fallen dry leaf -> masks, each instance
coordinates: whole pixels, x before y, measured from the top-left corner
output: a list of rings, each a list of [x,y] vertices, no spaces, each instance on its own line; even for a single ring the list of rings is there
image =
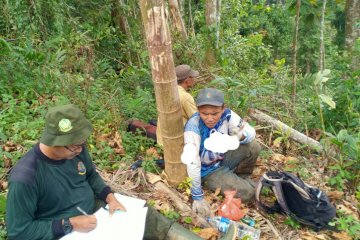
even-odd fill
[[[6,190],[8,187],[8,182],[6,181],[0,181],[0,189],[2,190]]]
[[[290,156],[286,156],[285,158],[284,156],[284,162],[287,163],[298,163],[299,162],[298,158]]]
[[[216,229],[212,228],[207,228],[200,230],[200,232],[196,234],[204,239],[209,240],[216,240],[219,235],[218,231]]]
[[[332,232],[332,236],[336,239],[341,240],[352,240],[352,239],[346,232],[342,232],[336,233],[338,232]]]
[[[280,162],[284,162],[285,157],[284,155],[275,153],[276,154],[274,154],[269,158],[273,161]]]
[[[358,214],[352,210],[348,207],[347,207],[344,205],[340,204],[336,206],[336,209],[343,212],[348,215],[352,215],[356,220],[359,220]]]
[[[344,192],[338,191],[330,191],[327,193],[329,198],[332,200],[337,200],[342,198],[344,194]]]
[[[310,232],[305,232],[301,237],[302,240],[327,240],[326,236],[323,234],[316,234],[316,233],[314,234]]]
[[[3,154],[4,164],[4,168],[10,168],[12,165],[12,163],[11,159],[4,155]]]
[[[214,196],[218,196],[220,194],[221,190],[221,188],[217,188],[214,194]]]
[[[154,147],[150,147],[150,148],[146,150],[146,156],[153,158],[159,159],[160,157],[159,153],[158,153],[156,148]]]

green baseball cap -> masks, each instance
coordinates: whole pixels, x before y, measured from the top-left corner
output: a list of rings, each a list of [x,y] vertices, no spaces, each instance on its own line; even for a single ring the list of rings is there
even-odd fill
[[[223,106],[224,102],[224,94],[219,90],[212,88],[205,88],[200,91],[197,97],[196,103],[197,107],[205,105],[219,106]]]
[[[45,128],[42,134],[40,141],[42,143],[49,146],[66,146],[75,144],[79,144],[85,141],[90,135],[92,131],[92,126],[90,122],[76,105],[68,104],[54,107],[49,109],[45,117]]]

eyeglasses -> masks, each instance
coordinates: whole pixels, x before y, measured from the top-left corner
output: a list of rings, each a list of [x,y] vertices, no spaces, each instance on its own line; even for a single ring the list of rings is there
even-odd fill
[[[64,146],[64,148],[71,152],[76,152],[77,149],[82,148],[82,149],[87,145],[87,141],[84,142],[80,144],[75,144],[67,146]]]

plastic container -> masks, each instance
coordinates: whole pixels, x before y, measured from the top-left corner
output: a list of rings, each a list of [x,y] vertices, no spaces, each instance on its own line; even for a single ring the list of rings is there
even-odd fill
[[[238,229],[237,236],[239,239],[243,239],[244,237],[248,236],[253,240],[258,240],[260,239],[260,235],[261,231],[252,227],[242,223],[236,222],[236,225]]]
[[[255,220],[252,220],[254,219],[247,217],[245,217],[241,219],[242,222],[252,227],[255,226]]]
[[[216,216],[213,218],[208,217],[207,220],[213,227],[218,229],[220,232],[225,233],[226,233],[228,229],[231,222],[228,218],[223,217],[219,216]]]

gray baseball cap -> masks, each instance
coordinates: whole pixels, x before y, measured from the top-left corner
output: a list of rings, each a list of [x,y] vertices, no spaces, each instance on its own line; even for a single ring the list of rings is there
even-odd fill
[[[176,76],[177,76],[177,80],[181,80],[185,79],[189,77],[191,77],[195,78],[199,76],[199,72],[195,70],[191,69],[192,68],[188,65],[182,64],[184,65],[180,65],[175,68]]]
[[[223,106],[224,102],[224,95],[222,91],[212,88],[205,88],[200,91],[197,97],[196,104],[198,107],[201,106],[206,105],[219,106]]]

